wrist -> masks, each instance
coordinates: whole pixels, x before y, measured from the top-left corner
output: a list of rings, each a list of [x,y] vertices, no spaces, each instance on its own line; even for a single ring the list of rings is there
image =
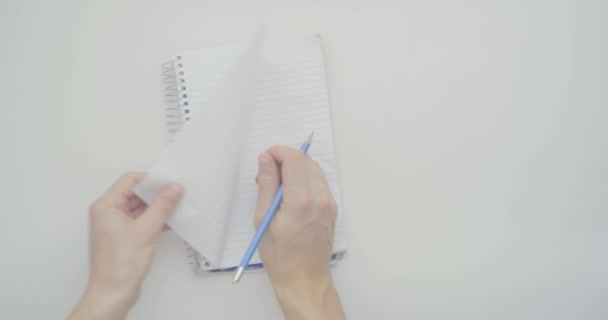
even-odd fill
[[[292,281],[288,283],[273,283],[273,287],[286,319],[342,319],[344,317],[339,296],[330,275],[316,279],[303,279],[300,281]]]
[[[70,316],[69,320],[86,319],[113,319],[111,320],[125,319],[130,309],[135,303],[137,299],[137,295],[132,294],[125,290],[120,290],[115,288],[111,288],[91,282],[87,288],[81,300]]]

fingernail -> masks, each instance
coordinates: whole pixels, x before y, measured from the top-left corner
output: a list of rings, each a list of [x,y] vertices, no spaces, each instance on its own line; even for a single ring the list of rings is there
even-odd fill
[[[272,162],[273,160],[269,155],[263,154],[259,156],[259,170],[260,172],[264,171],[268,171],[272,169],[273,168],[273,164]]]
[[[168,197],[172,199],[177,200],[181,197],[183,190],[182,186],[178,184],[171,184],[164,190],[164,194]]]

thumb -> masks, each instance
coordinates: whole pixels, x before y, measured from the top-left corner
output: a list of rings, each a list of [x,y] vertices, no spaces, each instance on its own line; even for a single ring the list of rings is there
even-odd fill
[[[162,230],[165,223],[170,214],[174,211],[182,196],[183,192],[182,186],[178,184],[171,184],[160,191],[152,203],[148,205],[148,206],[140,218],[143,224],[150,228],[154,232],[159,232]]]
[[[258,157],[259,167],[259,171],[255,181],[258,183],[258,199],[254,219],[254,223],[257,228],[262,220],[276,193],[281,181],[280,168],[274,159],[270,154],[265,152]]]

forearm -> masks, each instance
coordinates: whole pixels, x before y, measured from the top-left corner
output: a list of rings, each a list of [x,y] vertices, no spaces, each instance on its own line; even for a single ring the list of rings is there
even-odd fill
[[[101,319],[106,320],[121,320],[126,319],[128,312],[136,300],[131,295],[121,291],[115,290],[109,290],[93,286],[89,286],[86,291],[81,300],[70,315],[68,319],[71,320],[78,320],[82,319],[93,320]]]
[[[339,295],[331,279],[316,281],[303,281],[299,283],[286,285],[277,284],[273,284],[277,297],[286,319],[291,320],[326,319],[345,319],[345,315],[343,311]]]

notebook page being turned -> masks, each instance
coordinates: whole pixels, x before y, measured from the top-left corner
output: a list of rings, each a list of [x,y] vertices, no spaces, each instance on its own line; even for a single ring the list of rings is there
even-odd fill
[[[182,98],[181,104],[187,102],[193,115],[173,141],[166,148],[146,178],[134,190],[138,196],[149,203],[163,186],[173,182],[181,183],[184,187],[185,193],[178,207],[167,222],[175,232],[204,256],[214,265],[218,265],[221,259],[226,227],[231,206],[233,192],[240,161],[244,133],[249,117],[249,109],[251,105],[251,81],[256,71],[262,39],[260,34],[250,45],[226,50],[226,56],[215,50],[208,51],[208,55],[215,55],[213,60],[205,59],[205,52],[186,52],[179,54],[176,60],[179,84],[183,83]],[[206,90],[194,85],[199,77],[222,73],[215,83],[208,83]]]
[[[281,144],[298,148],[311,131],[315,131],[313,142],[309,150],[311,157],[319,162],[326,176],[338,207],[338,217],[335,233],[334,252],[346,250],[340,190],[338,180],[323,58],[320,38],[316,36],[302,36],[266,41],[258,70],[253,92],[253,106],[249,129],[246,135],[232,207],[232,211],[227,231],[224,252],[220,267],[231,267],[238,264],[254,235],[253,216],[257,199],[257,186],[254,179],[257,174],[257,155],[274,145]],[[250,263],[259,263],[261,258],[256,254]]]

